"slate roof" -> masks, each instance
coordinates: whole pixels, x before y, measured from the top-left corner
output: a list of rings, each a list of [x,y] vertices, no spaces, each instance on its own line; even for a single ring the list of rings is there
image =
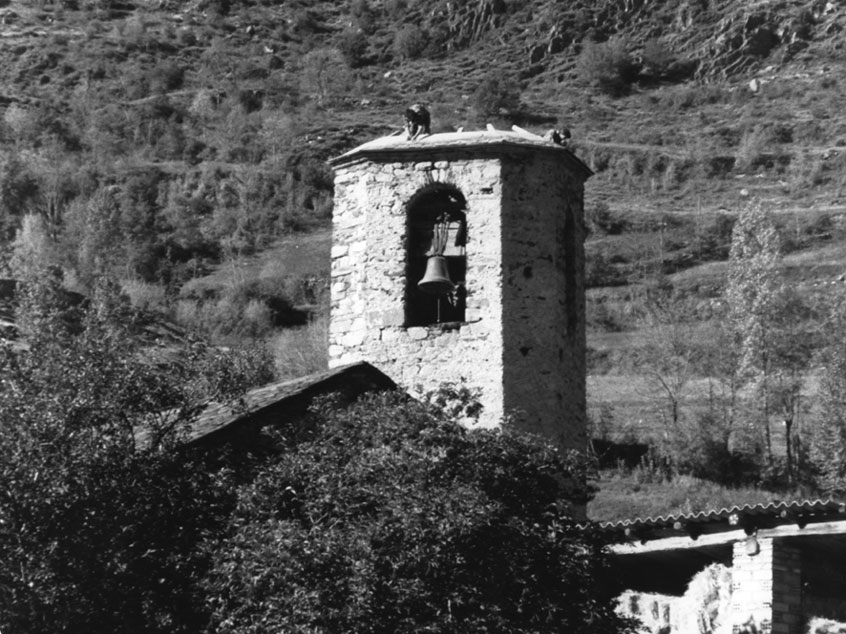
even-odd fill
[[[489,150],[500,151],[512,149],[532,149],[560,153],[567,158],[573,167],[587,177],[594,173],[568,148],[521,129],[505,130],[488,129],[484,130],[441,133],[425,135],[409,141],[404,133],[381,137],[365,143],[329,161],[330,165],[337,166],[353,161],[360,157],[382,155],[392,156],[455,150]]]
[[[600,523],[600,528],[605,532],[614,534],[621,541],[635,538],[652,540],[686,533],[692,536],[736,530],[738,529],[767,528],[788,523],[796,523],[802,526],[810,523],[838,519],[846,519],[846,501],[830,499],[803,500],[787,502],[773,502],[765,504],[735,506],[695,513],[662,515],[650,517],[612,521]]]
[[[248,391],[241,398],[225,403],[209,403],[190,423],[185,446],[209,446],[229,442],[240,442],[252,437],[264,426],[288,422],[305,415],[314,398],[321,395],[338,394],[343,402],[351,402],[366,391],[395,389],[396,385],[389,377],[368,363],[361,362],[331,369],[295,379],[265,385]],[[136,433],[136,442],[143,445],[149,442],[148,434],[144,431]]]

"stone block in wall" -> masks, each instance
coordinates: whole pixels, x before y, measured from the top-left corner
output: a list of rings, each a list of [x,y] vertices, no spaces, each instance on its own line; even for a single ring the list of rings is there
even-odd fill
[[[400,333],[398,329],[394,328],[383,328],[380,332],[380,340],[387,343],[397,341],[400,339]]]
[[[363,330],[356,332],[350,332],[342,336],[340,340],[341,345],[347,348],[353,348],[361,345],[364,341],[366,334]]]
[[[429,338],[429,333],[428,328],[424,327],[412,327],[407,329],[407,334],[410,339],[417,341]]]
[[[746,540],[735,543],[733,554],[733,567],[732,626],[739,631],[750,623],[759,629],[767,627],[775,634],[801,634],[801,597],[802,591],[801,570],[797,549],[782,539],[757,538],[758,552],[754,554],[748,553]]]

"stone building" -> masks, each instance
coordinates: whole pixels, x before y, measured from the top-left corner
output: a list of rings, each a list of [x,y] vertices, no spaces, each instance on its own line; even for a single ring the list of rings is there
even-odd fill
[[[846,503],[832,500],[806,500],[726,508],[707,512],[610,522],[603,525],[612,541],[611,551],[619,577],[630,591],[626,594],[623,609],[644,620],[644,632],[690,634],[705,632],[740,634],[801,634],[818,632],[814,622],[846,621]],[[730,586],[721,590],[718,602],[688,600],[693,576],[708,564],[720,564],[728,573]]]
[[[367,360],[408,389],[433,389],[443,382],[462,382],[481,389],[483,410],[479,425],[496,426],[507,413],[527,430],[547,435],[564,447],[585,448],[585,342],[583,186],[591,171],[565,147],[523,131],[490,130],[484,131],[435,134],[413,140],[393,135],[364,144],[331,161],[336,173],[333,225],[331,312],[329,358],[331,367]]]

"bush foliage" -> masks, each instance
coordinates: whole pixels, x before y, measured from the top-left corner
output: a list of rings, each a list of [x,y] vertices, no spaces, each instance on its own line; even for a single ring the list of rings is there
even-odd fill
[[[406,25],[396,32],[393,45],[393,49],[396,56],[401,59],[414,59],[422,56],[428,44],[428,38],[426,33],[419,26],[413,25]]]
[[[247,385],[268,380],[267,364],[254,355],[236,357],[199,346],[170,374],[144,362],[130,343],[133,315],[111,291],[103,288],[88,306],[61,292],[54,280],[47,278],[23,290],[19,320],[28,342],[24,350],[7,344],[0,348],[0,550],[0,630],[15,632],[198,632],[207,619],[202,601],[198,602],[193,585],[205,566],[205,555],[196,547],[202,536],[216,524],[229,494],[221,479],[187,454],[174,451],[184,425],[208,398],[226,400],[238,394]],[[136,434],[142,427],[146,430],[145,442]]]
[[[499,73],[489,73],[480,83],[473,95],[473,106],[478,116],[483,119],[487,117],[514,114],[518,111],[520,104],[520,87],[511,77]]]
[[[623,631],[627,623],[614,614],[607,558],[595,532],[578,529],[570,505],[585,501],[584,465],[542,442],[510,431],[467,430],[428,407],[395,393],[370,396],[344,412],[322,407],[311,437],[263,468],[259,476],[239,491],[238,506],[223,539],[209,544],[215,567],[203,585],[214,607],[214,631],[235,634],[273,630],[321,632],[602,632]]]
[[[200,455],[179,446],[181,431],[208,400],[233,401],[248,384],[266,379],[267,358],[253,353],[219,353],[198,343],[171,373],[155,370],[127,342],[135,318],[124,302],[106,286],[89,305],[59,290],[57,279],[46,276],[26,288],[19,317],[28,347],[0,349],[0,558],[0,629],[16,632],[329,632],[468,631],[527,632],[623,632],[628,624],[614,613],[607,558],[597,532],[577,526],[572,510],[588,498],[585,463],[541,441],[509,431],[468,431],[451,418],[474,412],[471,392],[453,389],[440,410],[397,393],[371,396],[344,410],[329,398],[295,426],[266,432],[259,447]]]
[[[586,42],[578,59],[578,70],[582,80],[608,94],[616,96],[622,95],[628,90],[628,86],[638,78],[639,68],[632,58],[629,49],[629,44],[622,38],[617,37],[604,42]]]

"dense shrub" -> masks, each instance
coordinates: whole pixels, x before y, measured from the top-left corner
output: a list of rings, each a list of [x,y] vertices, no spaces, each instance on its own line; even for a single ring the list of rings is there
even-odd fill
[[[426,49],[428,42],[428,38],[426,32],[418,26],[414,25],[406,25],[396,33],[393,44],[393,48],[395,55],[401,59],[414,59],[420,57]]]
[[[733,450],[730,445],[728,435],[720,428],[720,422],[706,413],[701,416],[690,426],[680,430],[664,443],[661,452],[675,473],[692,476],[727,486],[754,485],[760,483],[764,460],[761,452],[750,451],[748,446],[746,451]]]
[[[630,223],[625,213],[618,210],[611,210],[607,203],[600,202],[591,205],[587,205],[585,209],[585,221],[589,230],[593,232],[615,235],[620,234],[628,228]]]
[[[368,0],[353,0],[350,7],[351,14],[355,20],[356,26],[365,34],[372,34],[377,25],[376,18],[376,13],[370,6]]]
[[[190,27],[181,27],[178,31],[177,37],[179,45],[184,48],[185,47],[195,46],[198,42],[196,34]]]
[[[707,261],[722,260],[728,257],[731,241],[731,235],[736,218],[730,214],[719,213],[695,234],[690,244],[691,251],[699,261]]]
[[[500,72],[493,72],[486,75],[473,94],[473,106],[479,117],[483,117],[506,115],[515,113],[519,109],[520,97],[520,88],[516,81]]]
[[[184,425],[204,399],[236,395],[252,372],[256,355],[242,356],[239,362],[206,348],[195,348],[183,369],[163,373],[141,359],[129,335],[139,319],[105,284],[89,306],[70,300],[51,275],[40,275],[40,281],[24,288],[18,321],[30,347],[23,349],[4,345],[0,351],[0,493],[0,627],[5,631],[37,633],[74,632],[110,633],[115,632],[161,633],[198,632],[208,620],[202,600],[198,602],[193,584],[205,568],[205,557],[196,547],[201,535],[216,525],[229,500],[222,477],[216,477],[186,453],[173,450]],[[210,372],[206,385],[201,381],[203,364]]]
[[[263,95],[262,91],[255,89],[243,89],[238,92],[237,98],[238,103],[243,110],[245,114],[249,114],[261,110],[263,105]]]
[[[294,32],[307,34],[315,32],[318,27],[318,21],[314,14],[307,9],[302,8],[295,10],[290,22],[292,28]]]
[[[388,0],[385,4],[385,10],[388,16],[395,19],[401,17],[407,9],[407,0]]]
[[[248,352],[236,357],[197,345],[172,374],[159,374],[137,356],[126,336],[133,315],[116,295],[102,291],[90,307],[59,301],[55,279],[46,275],[25,300],[21,319],[31,347],[27,350],[0,349],[0,477],[0,625],[4,630],[30,632],[242,633],[264,631],[366,632],[376,634],[410,630],[604,633],[632,631],[630,623],[614,612],[615,585],[600,533],[575,521],[572,505],[583,505],[590,495],[585,461],[513,430],[467,430],[454,420],[479,410],[467,389],[446,389],[432,400],[446,409],[414,401],[399,392],[372,396],[343,411],[330,398],[297,425],[264,432],[260,451],[246,454],[230,447],[202,459],[177,445],[183,425],[206,399],[233,400],[246,382],[265,378],[261,356]]]
[[[224,539],[209,543],[215,566],[204,585],[215,611],[212,630],[226,634],[238,634],[262,630],[364,633],[489,631],[518,633],[566,632],[622,632],[628,627],[612,608],[615,589],[608,574],[607,559],[595,532],[576,528],[568,501],[584,501],[583,467],[539,440],[508,431],[467,430],[430,408],[396,393],[367,397],[346,411],[319,410],[310,438],[282,454],[240,491],[238,507]]]
[[[183,286],[175,317],[177,321],[187,327],[197,327],[217,342],[226,343],[237,341],[264,339],[275,329],[282,327],[303,326],[309,317],[306,311],[295,306],[294,301],[304,303],[317,297],[308,297],[305,290],[306,282],[302,280],[264,277],[259,279],[233,281],[223,286],[199,280],[190,281]]]
[[[149,83],[151,90],[156,93],[163,93],[181,88],[183,84],[184,76],[184,68],[179,64],[173,61],[166,61],[159,64],[150,72]]]
[[[368,44],[366,36],[363,31],[354,29],[347,29],[340,36],[338,42],[338,48],[347,64],[351,68],[358,68],[365,65],[367,60],[366,56]]]
[[[675,60],[675,55],[667,44],[658,39],[650,39],[644,46],[642,54],[642,61],[645,72],[656,79],[665,76]]]
[[[746,130],[741,139],[735,155],[735,165],[738,170],[743,171],[757,168],[765,164],[767,160],[767,151],[772,141],[769,131],[764,126],[755,126],[754,128]]]
[[[578,72],[583,81],[594,86],[604,93],[614,96],[623,95],[627,90],[629,85],[637,79],[639,68],[630,55],[628,42],[621,38],[613,38],[605,42],[599,43],[590,41],[585,44],[578,58]]]

